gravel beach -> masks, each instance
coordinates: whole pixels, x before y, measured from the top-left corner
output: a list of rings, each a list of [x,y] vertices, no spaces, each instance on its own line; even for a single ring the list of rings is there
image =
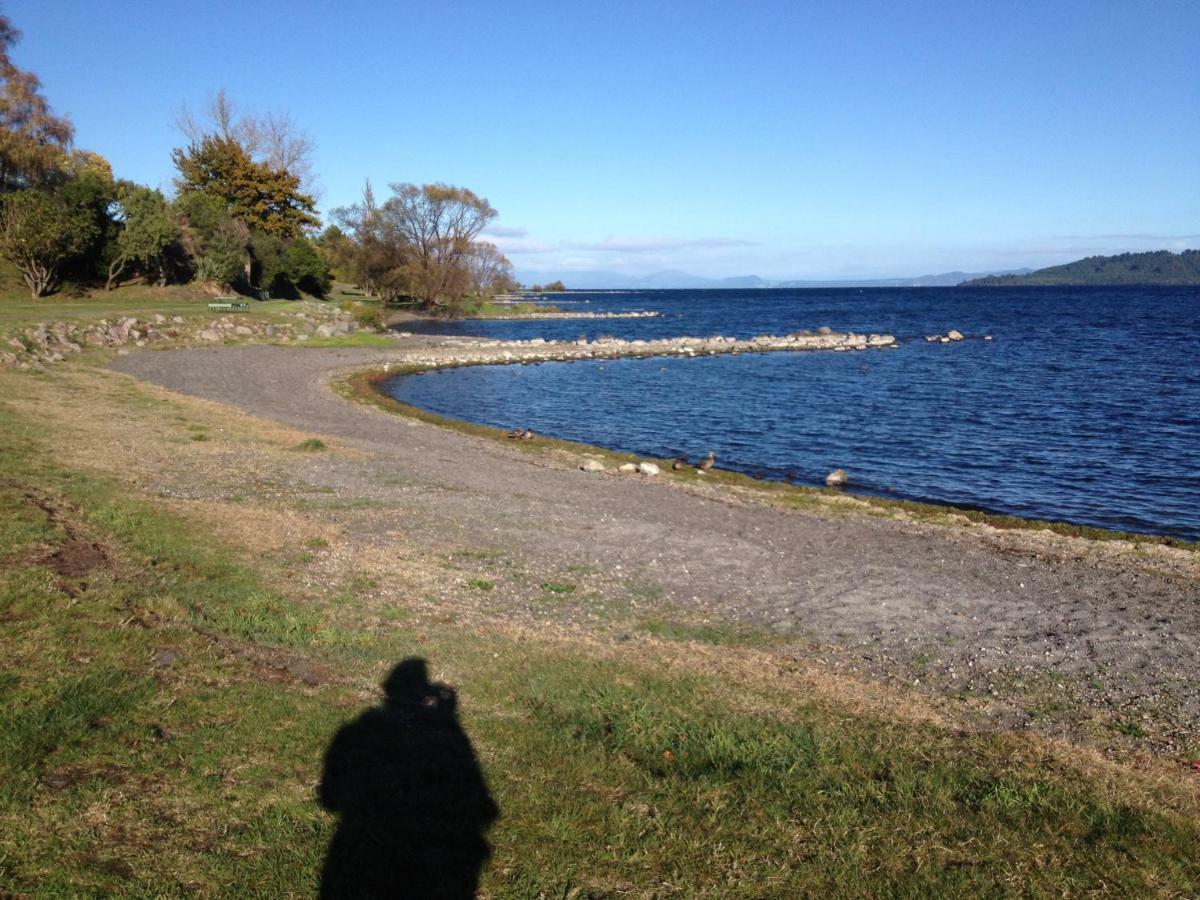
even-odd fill
[[[788,509],[712,487],[696,489],[649,477],[586,473],[568,461],[409,419],[342,398],[329,387],[334,372],[437,355],[439,340],[414,336],[384,350],[239,345],[137,353],[116,359],[115,369],[181,393],[229,404],[264,418],[331,437],[366,454],[311,464],[308,477],[355,497],[400,490],[382,483],[381,472],[404,484],[405,518],[378,527],[408,529],[430,544],[501,541],[524,560],[573,563],[653,581],[667,602],[711,611],[728,621],[756,625],[793,638],[790,652],[819,655],[839,667],[946,695],[963,694],[996,700],[996,719],[1015,728],[1038,724],[1039,707],[1056,704],[1071,711],[1050,726],[1067,730],[1095,713],[1151,722],[1156,745],[1167,753],[1194,740],[1200,721],[1200,556],[1191,550],[1062,537],[1042,532],[937,525],[893,517]]]

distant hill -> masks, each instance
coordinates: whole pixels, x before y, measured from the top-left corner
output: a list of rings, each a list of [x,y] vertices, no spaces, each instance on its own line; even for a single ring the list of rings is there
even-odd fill
[[[1200,250],[1186,250],[1178,254],[1168,251],[1159,251],[1090,257],[1067,264],[1045,268],[1025,274],[992,276],[965,281],[963,286],[1038,286],[1073,285],[1200,285]]]
[[[923,287],[956,286],[967,280],[988,276],[1007,275],[1022,275],[1033,272],[1030,268],[998,271],[969,273],[960,271],[900,278],[828,280],[797,280],[777,282],[769,285],[773,287],[804,288],[827,287]]]
[[[712,289],[799,288],[908,287],[956,286],[964,281],[986,275],[1031,273],[1033,269],[1018,269],[1001,272],[969,273],[960,271],[911,277],[872,279],[784,280],[771,281],[752,275],[717,278],[710,278],[676,270],[666,270],[646,276],[634,276],[606,270],[583,270],[572,272],[519,272],[518,279],[525,284],[544,283],[548,279],[561,277],[568,288],[580,290]]]

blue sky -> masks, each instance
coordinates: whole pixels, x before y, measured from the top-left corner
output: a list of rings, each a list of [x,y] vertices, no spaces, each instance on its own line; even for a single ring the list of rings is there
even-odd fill
[[[171,125],[182,103],[196,107],[221,86],[247,110],[286,110],[317,140],[317,169],[324,210],[356,200],[366,177],[381,191],[389,181],[443,181],[472,187],[501,211],[492,235],[521,271],[561,275],[592,268],[641,275],[674,268],[709,276],[756,274],[769,278],[863,277],[1047,265],[1095,253],[1200,246],[1200,2],[974,3],[560,3],[52,2],[3,2],[24,37],[12,56],[40,76],[52,105],[75,121],[78,145],[103,153],[121,176],[169,188],[171,149],[182,141]]]

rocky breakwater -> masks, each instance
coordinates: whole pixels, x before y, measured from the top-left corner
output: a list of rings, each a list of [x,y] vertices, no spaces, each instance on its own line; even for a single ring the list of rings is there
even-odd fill
[[[925,335],[924,340],[929,343],[940,343],[944,344],[961,342],[969,338],[958,330],[952,329],[944,334]],[[992,335],[985,335],[980,338],[985,341],[989,341],[993,340]]]
[[[319,309],[282,314],[280,320],[271,322],[248,316],[233,316],[189,318],[156,314],[141,319],[133,316],[104,319],[91,323],[54,321],[40,323],[0,338],[0,364],[21,370],[44,371],[47,366],[61,362],[89,347],[116,348],[118,353],[127,353],[129,347],[163,346],[262,340],[284,343],[351,334],[358,327],[350,313],[335,309]]]
[[[432,348],[406,354],[401,364],[422,369],[479,364],[578,360],[627,357],[674,356],[692,357],[710,355],[767,352],[831,351],[836,352],[894,349],[897,341],[893,335],[842,333],[823,328],[816,331],[803,331],[781,336],[759,336],[748,339],[718,336],[704,338],[688,336],[656,340],[603,338],[592,341],[557,342],[536,338],[528,340],[501,341],[459,338],[449,338]]]
[[[539,320],[562,319],[582,319],[586,320],[603,319],[631,319],[660,317],[662,313],[655,311],[592,312],[592,311],[548,311],[517,313],[507,315],[485,316],[476,317],[484,319],[534,319]]]

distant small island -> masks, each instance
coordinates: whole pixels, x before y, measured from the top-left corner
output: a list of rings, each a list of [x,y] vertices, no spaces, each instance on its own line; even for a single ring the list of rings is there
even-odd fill
[[[1159,251],[1090,257],[1066,264],[1037,270],[1027,274],[996,275],[978,278],[963,282],[962,286],[1132,285],[1200,285],[1200,250],[1185,250],[1178,254],[1168,251]]]

